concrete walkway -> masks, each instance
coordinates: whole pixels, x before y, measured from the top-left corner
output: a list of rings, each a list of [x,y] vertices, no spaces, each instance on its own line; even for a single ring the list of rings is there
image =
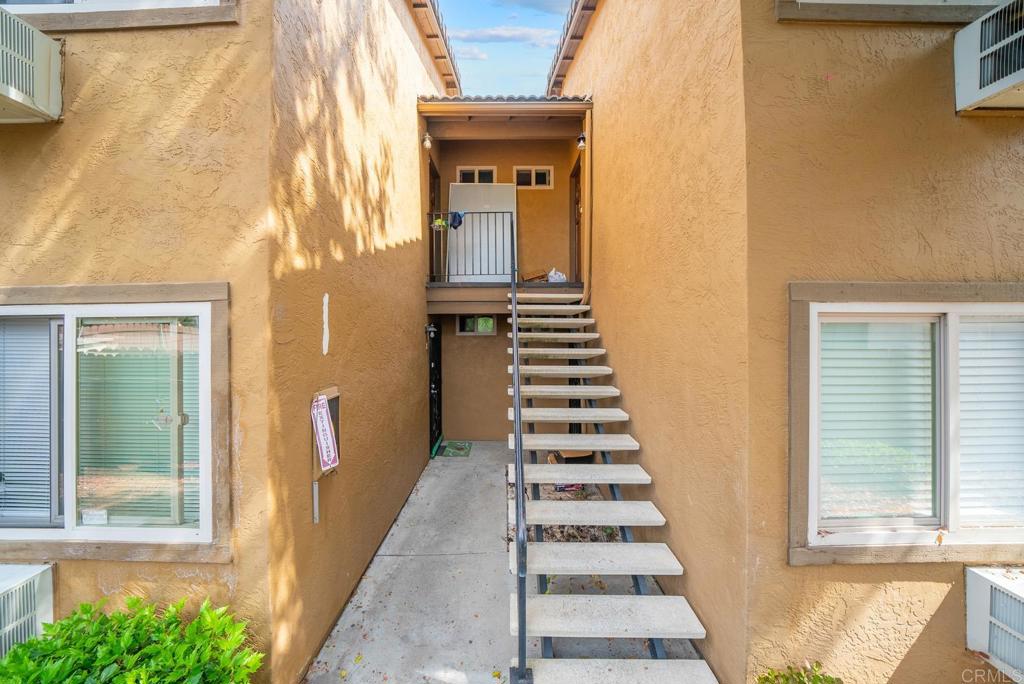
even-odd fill
[[[308,684],[374,683],[500,684],[507,681],[508,667],[517,647],[509,632],[509,594],[515,591],[505,544],[506,522],[505,464],[511,461],[511,453],[502,442],[477,442],[468,458],[438,458],[430,462],[307,676]],[[563,657],[644,657],[644,644],[638,640],[556,640],[555,655]],[[573,593],[629,593],[629,578],[593,578],[561,577],[554,580],[551,592],[560,593],[571,585]],[[671,657],[698,657],[687,642],[666,642]],[[539,654],[539,643],[530,642],[531,655]]]

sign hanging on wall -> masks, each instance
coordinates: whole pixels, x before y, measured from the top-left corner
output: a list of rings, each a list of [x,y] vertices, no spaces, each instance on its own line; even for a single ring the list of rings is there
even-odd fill
[[[318,469],[317,477],[332,471],[339,466],[339,454],[337,434],[335,424],[337,417],[338,397],[337,393],[333,391],[334,397],[329,397],[323,393],[318,394],[314,397],[311,407],[311,416],[313,427],[313,433],[316,450],[316,458]]]

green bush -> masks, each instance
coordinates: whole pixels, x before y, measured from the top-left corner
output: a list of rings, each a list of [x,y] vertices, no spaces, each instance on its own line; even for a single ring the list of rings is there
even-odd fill
[[[841,679],[823,673],[821,664],[816,661],[813,665],[796,668],[790,666],[783,672],[771,669],[758,677],[757,684],[843,684]]]
[[[127,610],[104,614],[101,603],[82,605],[68,617],[44,628],[44,635],[14,647],[0,663],[0,684],[248,684],[251,675],[259,669],[263,655],[246,646],[246,624],[229,615],[226,607],[214,609],[207,600],[191,623],[182,618],[184,600],[161,611],[141,599],[132,598],[127,600]]]

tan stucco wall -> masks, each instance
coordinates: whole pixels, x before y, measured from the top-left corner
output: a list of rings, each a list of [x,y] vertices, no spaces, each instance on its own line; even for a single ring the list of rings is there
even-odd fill
[[[271,216],[271,392],[268,412],[271,430],[271,579],[275,682],[294,682],[317,651],[423,468],[429,453],[425,291],[427,261],[424,235],[426,156],[420,145],[416,96],[441,92],[438,77],[405,0],[366,2],[358,0],[277,0],[275,7]],[[334,383],[341,389],[341,467],[320,484],[320,524],[312,524],[310,400],[316,390]],[[323,295],[328,295],[330,344],[323,354]]]
[[[962,670],[979,666],[964,651],[963,567],[958,564],[799,567],[787,566],[787,282],[792,280],[949,281],[1020,280],[1024,275],[1024,126],[1019,119],[958,119],[953,112],[952,27],[807,25],[777,24],[769,1],[743,0],[748,156],[750,310],[751,415],[750,518],[751,670],[816,657],[843,680],[863,684],[961,681]]]
[[[662,579],[667,592],[685,594],[708,629],[709,639],[698,643],[722,684],[742,683],[746,666],[747,329],[745,152],[739,5],[736,0],[692,3],[602,0],[567,79],[565,94],[593,94],[593,308],[624,407],[631,416],[629,430],[643,446],[638,458],[656,483],[646,491],[669,521],[667,526],[644,537],[668,542],[687,570],[682,578]]]
[[[229,280],[231,288],[231,442],[233,561],[223,564],[86,561],[57,562],[58,613],[64,615],[81,602],[107,597],[115,607],[128,595],[141,595],[163,603],[190,596],[192,610],[207,596],[248,619],[259,648],[268,647],[270,631],[266,531],[267,377],[267,245],[262,238],[268,187],[267,161],[270,117],[270,0],[249,0],[241,4],[241,24],[215,27],[108,31],[66,34],[63,123],[0,126],[0,285],[34,285]]]
[[[498,183],[514,183],[513,167],[518,166],[554,166],[554,187],[550,189],[521,189],[517,191],[518,248],[520,272],[525,276],[550,271],[553,266],[569,277],[570,242],[570,193],[569,176],[576,158],[575,142],[559,140],[537,140],[505,141],[499,140],[459,141],[443,141],[439,170],[441,175],[443,207],[447,209],[450,183],[457,182],[457,166],[496,166]]]
[[[442,408],[445,439],[462,440],[505,440],[510,431],[506,411],[512,404],[506,391],[511,378],[507,372],[510,327],[505,316],[497,316],[496,336],[474,336],[456,335],[456,315],[439,316],[442,334]]]

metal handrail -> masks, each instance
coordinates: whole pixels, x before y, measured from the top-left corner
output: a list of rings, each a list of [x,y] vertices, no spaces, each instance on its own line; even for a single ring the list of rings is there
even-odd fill
[[[513,418],[515,465],[515,499],[516,523],[518,648],[518,667],[513,668],[511,679],[515,684],[532,684],[532,672],[527,666],[526,602],[527,562],[527,533],[525,507],[525,482],[522,437],[522,419],[517,295],[518,266],[516,249],[515,226],[511,232],[511,251],[512,273],[510,277],[511,302],[513,407]]]

